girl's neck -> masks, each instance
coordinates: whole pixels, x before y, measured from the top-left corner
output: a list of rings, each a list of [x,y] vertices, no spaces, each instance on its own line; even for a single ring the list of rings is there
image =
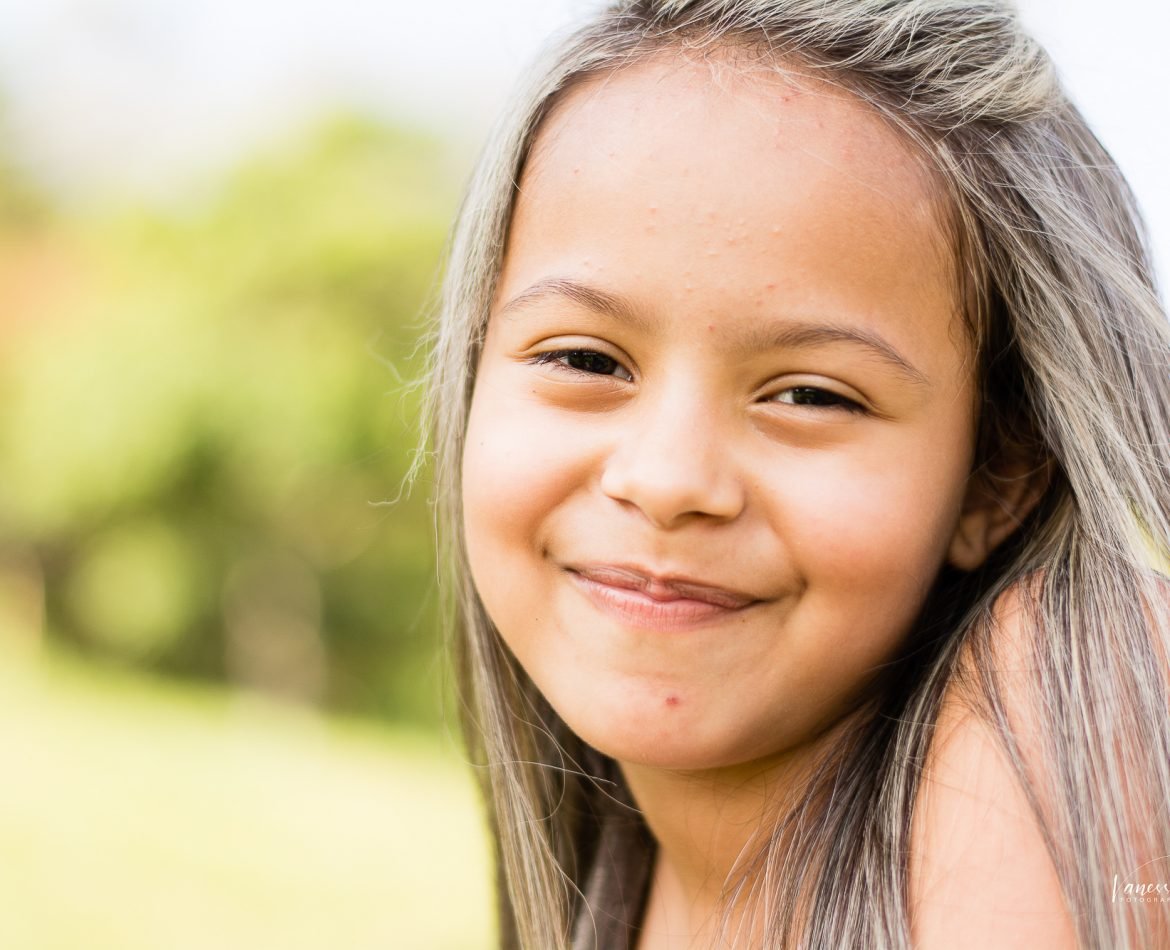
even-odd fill
[[[857,711],[804,745],[771,758],[739,766],[698,772],[688,772],[622,763],[622,772],[647,824],[659,845],[638,950],[656,950],[716,946],[728,886],[735,887],[748,863],[786,813],[807,794],[807,782],[821,756],[832,751],[861,712]],[[728,939],[740,935],[736,945],[750,946],[761,941],[760,923],[749,925],[747,917],[754,913],[742,899],[730,910]],[[741,889],[745,898],[751,886]]]

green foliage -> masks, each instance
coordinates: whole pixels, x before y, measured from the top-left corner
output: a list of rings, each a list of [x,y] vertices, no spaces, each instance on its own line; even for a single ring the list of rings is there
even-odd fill
[[[371,503],[399,496],[417,438],[418,391],[405,384],[421,372],[420,338],[456,186],[439,143],[360,120],[342,117],[301,141],[244,166],[211,195],[179,212],[130,210],[95,221],[57,225],[56,242],[69,247],[64,287],[49,315],[6,335],[1,322],[0,535],[8,548],[32,553],[44,577],[48,629],[53,636],[91,654],[187,677],[231,680],[296,698],[384,716],[434,722],[437,715],[431,534],[425,483],[386,508]]]
[[[72,613],[84,626],[85,632],[109,650],[140,661],[171,646],[182,635],[191,618],[192,595],[197,576],[197,564],[193,562],[190,548],[168,524],[157,522],[123,523],[92,537],[79,558],[67,592]]]

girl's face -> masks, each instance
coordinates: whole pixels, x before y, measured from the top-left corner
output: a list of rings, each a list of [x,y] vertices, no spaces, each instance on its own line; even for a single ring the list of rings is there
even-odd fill
[[[476,381],[463,462],[464,527],[473,577],[488,613],[525,670],[576,734],[619,761],[679,769],[713,768],[781,756],[839,719],[877,668],[896,653],[953,543],[972,459],[975,426],[973,364],[958,312],[955,271],[936,185],[914,154],[868,107],[840,89],[806,80],[716,72],[712,65],[660,59],[575,87],[545,123],[525,171]]]

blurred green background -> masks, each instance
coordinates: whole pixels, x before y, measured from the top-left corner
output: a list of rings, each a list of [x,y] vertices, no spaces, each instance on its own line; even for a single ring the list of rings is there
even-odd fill
[[[77,209],[22,174],[0,137],[0,741],[6,768],[0,787],[0,946],[7,948],[487,947],[492,936],[487,846],[468,768],[460,760],[438,640],[427,469],[412,488],[404,482],[416,451],[422,343],[437,284],[442,246],[466,168],[449,147],[424,133],[337,113],[242,160],[185,201],[152,206],[125,200]]]

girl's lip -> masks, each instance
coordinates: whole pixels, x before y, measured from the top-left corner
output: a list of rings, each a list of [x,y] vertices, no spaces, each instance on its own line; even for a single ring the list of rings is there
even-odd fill
[[[667,629],[679,629],[699,625],[728,616],[761,601],[743,594],[687,580],[673,579],[668,581],[624,568],[593,566],[567,569],[578,588],[602,611],[630,625]]]

